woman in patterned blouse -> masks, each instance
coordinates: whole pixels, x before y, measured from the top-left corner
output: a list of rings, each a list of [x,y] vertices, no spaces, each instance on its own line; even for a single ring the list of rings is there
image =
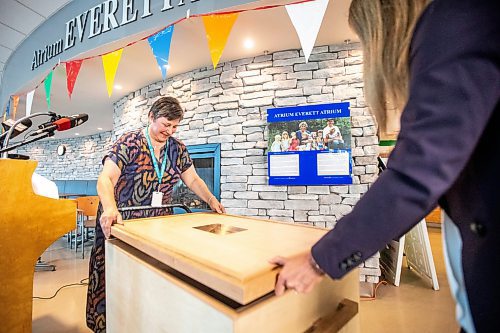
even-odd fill
[[[117,208],[152,205],[153,192],[163,205],[171,203],[173,187],[180,179],[190,189],[210,206],[213,211],[224,214],[225,208],[209,190],[206,184],[197,174],[185,145],[172,136],[176,131],[179,123],[183,117],[183,111],[177,100],[171,97],[162,97],[153,104],[149,112],[149,125],[144,129],[132,131],[123,135],[113,146],[103,160],[104,167],[98,179],[97,188],[100,199],[100,204],[97,218],[100,222],[96,228],[96,235],[89,266],[89,285],[87,299],[87,325],[95,332],[105,332],[105,283],[104,242],[110,235],[112,223],[120,224],[123,220],[172,214],[171,209],[159,207],[151,210],[126,211],[120,214]]]

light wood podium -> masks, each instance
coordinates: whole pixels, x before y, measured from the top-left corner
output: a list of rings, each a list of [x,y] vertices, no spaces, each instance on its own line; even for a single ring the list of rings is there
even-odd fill
[[[326,277],[310,294],[298,294],[290,290],[280,297],[275,297],[273,290],[279,269],[267,261],[276,255],[289,256],[310,251],[311,246],[327,231],[305,226],[273,222],[244,217],[209,213],[195,213],[125,221],[124,225],[112,226],[112,235],[117,237],[106,242],[106,266],[107,332],[190,332],[239,333],[260,332],[359,332],[357,309],[359,294],[359,279],[357,269],[336,282]],[[346,299],[355,310],[345,319],[345,310],[337,311],[340,302]]]
[[[76,203],[69,200],[62,200],[52,199],[36,195],[32,188],[32,176],[38,162],[4,159],[0,159],[0,186],[1,190],[0,211],[0,279],[0,332],[32,332],[32,309],[33,281],[35,265],[37,260],[48,246],[66,233],[75,228],[76,214]]]

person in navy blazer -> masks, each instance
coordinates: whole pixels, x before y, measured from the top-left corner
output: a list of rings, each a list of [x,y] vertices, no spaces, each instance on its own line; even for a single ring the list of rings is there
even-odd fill
[[[286,288],[308,293],[321,279],[322,271],[337,280],[385,246],[391,239],[395,239],[409,231],[439,203],[446,215],[444,225],[447,268],[453,268],[453,274],[448,274],[452,291],[461,310],[456,313],[463,332],[500,332],[500,250],[500,0],[352,0],[348,22],[360,38],[364,53],[365,95],[380,127],[384,129],[390,104],[401,110],[401,127],[397,143],[389,159],[388,166],[349,214],[338,221],[337,225],[313,246],[310,254],[289,258],[275,257],[272,262],[283,266],[275,288],[276,294],[281,295]]]

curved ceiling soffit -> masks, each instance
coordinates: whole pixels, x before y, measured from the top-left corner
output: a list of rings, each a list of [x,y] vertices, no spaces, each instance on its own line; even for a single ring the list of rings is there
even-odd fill
[[[136,41],[139,35],[153,32],[184,18],[189,14],[194,15],[207,13],[249,3],[256,2],[255,0],[233,0],[229,3],[225,1],[209,0],[174,0],[154,1],[147,0],[134,2],[129,0],[89,0],[87,1],[72,1],[53,14],[29,35],[21,43],[11,54],[5,65],[0,88],[0,104],[4,109],[10,95],[27,93],[39,85],[48,73],[61,61],[66,61],[84,56],[93,56],[111,51],[127,44],[128,40],[132,35]],[[102,29],[90,29],[92,17],[96,17],[95,13],[101,11],[98,27]],[[110,19],[106,24],[100,20],[105,17],[102,11],[111,12]],[[112,15],[118,25],[113,29]],[[133,5],[127,8],[125,4]],[[116,9],[113,13],[114,5]]]

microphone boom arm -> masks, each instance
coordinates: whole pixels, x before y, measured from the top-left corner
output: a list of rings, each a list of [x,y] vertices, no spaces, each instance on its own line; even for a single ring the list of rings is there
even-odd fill
[[[40,116],[49,116],[51,117],[55,115],[53,112],[47,112],[45,113],[35,113],[28,116],[23,117],[16,121],[13,125],[8,131],[6,136],[4,140],[3,148],[0,152],[2,154],[1,158],[8,158],[8,154],[7,152],[20,146],[20,145],[16,145],[13,147],[8,147],[8,144],[11,136],[16,126],[24,120],[34,118]],[[45,136],[41,137],[38,137],[28,142],[23,142],[21,145],[25,144],[47,137]]]
[[[54,135],[54,132],[46,132],[46,133],[42,135],[31,139],[27,141],[23,141],[16,144],[10,147],[5,147],[7,148],[0,149],[0,154],[8,154],[6,153],[17,148],[23,146],[32,142],[37,141],[43,139],[47,137],[50,137]]]

